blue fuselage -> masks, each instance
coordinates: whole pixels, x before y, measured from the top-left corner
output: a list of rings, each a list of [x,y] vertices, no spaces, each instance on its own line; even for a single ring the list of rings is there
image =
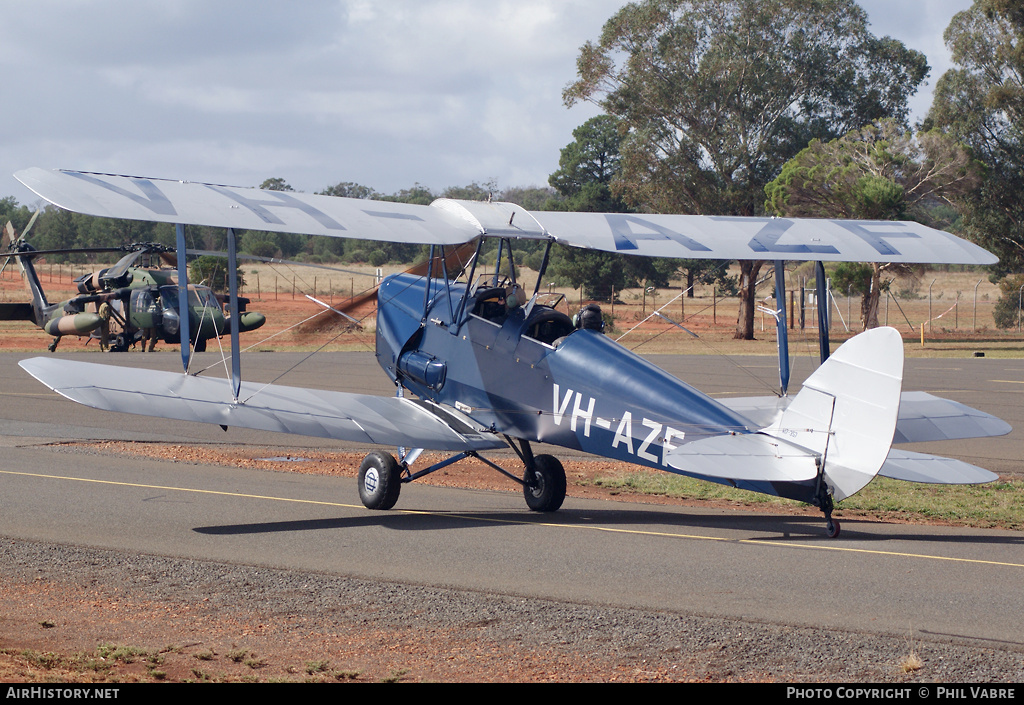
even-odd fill
[[[420,397],[457,408],[485,426],[512,437],[556,445],[678,473],[666,464],[666,452],[681,444],[723,433],[747,431],[746,419],[594,330],[575,330],[567,315],[542,306],[485,307],[473,296],[464,302],[467,287],[432,281],[430,296],[424,297],[426,278],[399,274],[384,281],[380,289],[377,329],[377,358],[389,376]]]

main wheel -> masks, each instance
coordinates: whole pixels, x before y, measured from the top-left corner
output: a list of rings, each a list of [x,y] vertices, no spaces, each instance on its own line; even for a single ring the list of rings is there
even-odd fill
[[[565,497],[566,491],[566,476],[562,465],[558,459],[549,455],[539,455],[534,458],[534,470],[532,474],[528,468],[524,475],[524,494],[527,504],[532,511],[553,512],[559,509]]]
[[[382,510],[391,509],[398,501],[401,485],[401,469],[396,459],[388,453],[374,452],[365,456],[358,473],[358,488],[361,501],[367,509]]]

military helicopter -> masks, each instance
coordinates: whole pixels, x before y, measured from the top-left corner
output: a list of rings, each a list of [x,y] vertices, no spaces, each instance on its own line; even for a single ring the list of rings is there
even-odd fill
[[[136,243],[118,248],[82,248],[71,250],[37,250],[25,240],[32,222],[18,238],[9,222],[4,230],[4,242],[7,258],[16,260],[32,298],[31,303],[0,306],[0,320],[29,320],[54,337],[48,348],[53,353],[65,335],[99,338],[101,349],[117,352],[126,351],[138,344],[151,352],[158,339],[168,343],[179,343],[180,315],[175,249],[156,243]],[[37,256],[75,252],[108,252],[119,251],[127,253],[113,266],[85,274],[75,279],[79,295],[58,303],[49,303],[33,263]],[[188,284],[186,312],[190,320],[190,344],[199,352],[205,351],[208,340],[222,335],[231,327],[223,309],[224,297],[215,294],[209,286]],[[239,297],[239,328],[242,333],[262,327],[266,320],[263,314],[245,311],[249,299]],[[169,266],[140,266],[136,263],[145,255]]]
[[[823,511],[829,538],[840,534],[833,504],[863,489],[877,474],[905,481],[950,484],[991,482],[998,476],[969,463],[896,448],[892,444],[996,436],[1010,432],[1009,425],[989,414],[925,393],[903,392],[903,340],[893,328],[862,332],[831,353],[826,324],[819,321],[821,364],[792,397],[789,393],[785,309],[777,311],[780,369],[780,395],[717,401],[608,338],[596,327],[576,324],[536,285],[531,296],[516,279],[511,260],[516,239],[544,241],[542,277],[555,242],[625,254],[668,257],[775,261],[776,300],[785,301],[784,259],[817,262],[819,286],[824,288],[822,261],[993,264],[997,258],[974,244],[913,222],[775,219],[677,215],[531,212],[513,204],[443,199],[421,206],[81,172],[28,169],[14,176],[52,204],[92,215],[175,223],[179,252],[183,252],[185,223],[227,228],[230,279],[233,273],[234,229],[258,229],[429,244],[431,264],[418,274],[401,273],[385,279],[378,292],[376,357],[397,390],[394,398],[242,382],[237,325],[232,325],[231,379],[221,380],[189,374],[189,346],[182,345],[183,374],[39,357],[22,361],[20,366],[59,394],[92,408],[397,447],[397,453],[371,451],[360,465],[357,483],[364,506],[382,511],[396,505],[401,486],[467,457],[476,457],[521,485],[529,509],[546,512],[559,510],[566,495],[566,473],[555,455],[534,452],[533,444],[547,444],[811,504]],[[442,265],[447,250],[475,240],[477,253],[456,273]],[[525,466],[521,478],[479,454],[510,447]],[[497,259],[492,276],[479,276],[484,241],[497,239]],[[453,455],[424,469],[413,469],[423,450],[445,450]],[[237,287],[232,280],[228,308],[238,310]],[[188,339],[187,316],[182,316],[181,336]]]

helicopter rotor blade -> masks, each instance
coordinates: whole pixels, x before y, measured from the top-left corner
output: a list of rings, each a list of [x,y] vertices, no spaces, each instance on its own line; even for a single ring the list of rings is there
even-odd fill
[[[20,240],[24,240],[29,234],[32,228],[41,212],[41,209],[37,209],[34,213],[23,231],[21,235]]]
[[[146,250],[139,250],[127,254],[120,259],[114,266],[107,270],[103,277],[106,279],[115,279],[123,276],[129,267],[132,266]]]

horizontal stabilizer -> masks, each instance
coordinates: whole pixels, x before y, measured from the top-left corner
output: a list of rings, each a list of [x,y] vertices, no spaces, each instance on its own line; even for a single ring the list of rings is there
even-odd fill
[[[1001,419],[963,404],[924,392],[902,392],[900,400],[900,405],[893,443],[905,443],[1002,436],[1010,432],[1013,428]],[[751,420],[756,428],[763,428],[776,422],[794,397],[743,397],[718,400],[725,406]]]
[[[189,376],[184,374],[37,357],[19,362],[20,366],[45,385],[69,399],[93,408],[173,419],[311,436],[378,445],[406,446],[434,450],[481,450],[507,447],[506,443],[454,410],[408,399],[315,390],[247,382],[242,384],[238,402],[232,401],[230,380]]]
[[[685,444],[670,451],[667,456],[669,466],[681,471],[711,477],[738,481],[795,482],[813,479],[818,472],[814,454],[785,442],[763,434],[754,433],[716,436]]]
[[[955,401],[945,399],[923,392],[904,392],[901,397],[899,417],[893,443],[903,443],[1001,436],[1013,430],[1010,425],[998,418]]]
[[[878,474],[893,479],[912,482],[934,484],[980,484],[998,480],[998,475],[973,465],[958,460],[901,450],[893,449]]]

